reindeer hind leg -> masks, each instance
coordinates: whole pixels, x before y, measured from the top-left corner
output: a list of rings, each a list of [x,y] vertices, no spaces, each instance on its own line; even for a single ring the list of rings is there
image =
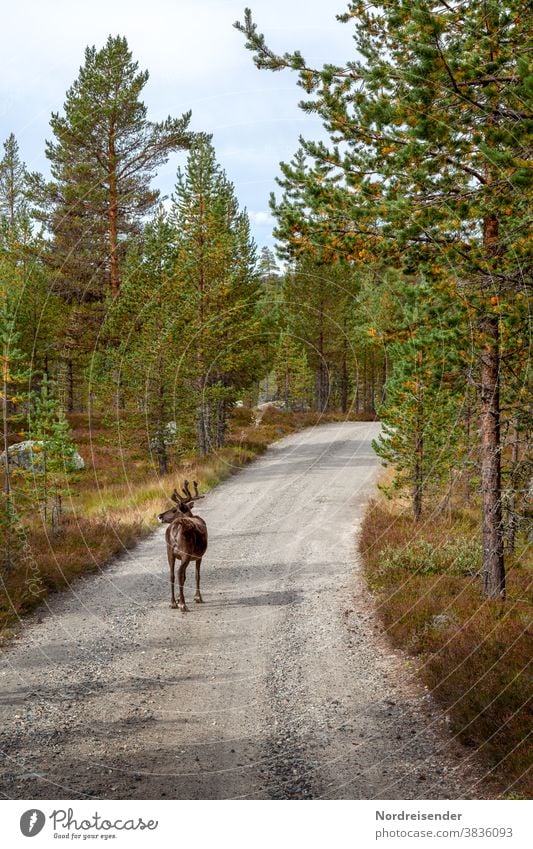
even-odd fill
[[[200,570],[202,558],[198,558],[200,559],[196,559],[196,593],[194,599],[195,603],[203,603],[203,599],[200,592]]]
[[[179,600],[178,604],[181,611],[186,613],[188,610],[185,602],[184,593],[184,586],[186,574],[186,570],[191,558],[189,557],[183,557],[180,566],[178,570],[178,578]]]
[[[175,597],[175,556],[171,550],[167,548],[167,553],[170,571],[171,597],[171,603],[170,607],[174,609],[178,607]]]

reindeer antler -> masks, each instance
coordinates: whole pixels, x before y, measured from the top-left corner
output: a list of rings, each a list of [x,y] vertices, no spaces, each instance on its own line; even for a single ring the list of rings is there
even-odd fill
[[[188,480],[184,480],[182,485],[183,495],[181,495],[175,488],[170,498],[178,505],[185,504],[189,504],[205,496],[199,494],[198,489],[198,485],[196,481],[193,481],[194,495],[191,493]]]

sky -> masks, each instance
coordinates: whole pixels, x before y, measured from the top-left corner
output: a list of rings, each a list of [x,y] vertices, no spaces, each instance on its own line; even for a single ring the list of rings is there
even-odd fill
[[[320,138],[323,134],[319,119],[304,114],[297,105],[303,91],[296,85],[297,75],[289,71],[275,73],[256,70],[243,36],[231,26],[236,19],[243,19],[244,5],[250,5],[259,30],[265,34],[268,45],[278,53],[299,49],[310,64],[315,66],[327,62],[343,62],[354,56],[351,26],[338,23],[335,16],[346,9],[342,0],[127,0],[19,0],[2,8],[0,95],[0,140],[14,132],[28,169],[48,173],[44,139],[51,138],[49,122],[52,111],[61,111],[67,89],[77,77],[87,44],[102,48],[109,34],[125,36],[141,70],[148,69],[150,77],[142,95],[152,122],[192,110],[191,129],[212,133],[218,160],[234,185],[240,205],[248,209],[257,246],[272,245],[272,221],[268,206],[269,193],[275,190],[280,161],[289,161],[298,147],[298,137]],[[155,184],[165,196],[173,191],[177,166],[184,164],[185,154],[177,153],[160,170]]]

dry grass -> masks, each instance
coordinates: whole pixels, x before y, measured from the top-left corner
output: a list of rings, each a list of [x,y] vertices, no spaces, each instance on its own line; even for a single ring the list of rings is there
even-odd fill
[[[77,413],[69,417],[73,438],[87,466],[70,484],[68,494],[64,499],[65,513],[60,533],[55,535],[32,508],[35,501],[30,486],[18,505],[25,528],[19,565],[3,582],[3,590],[0,594],[0,639],[9,637],[19,618],[34,609],[50,592],[64,589],[76,576],[103,568],[112,558],[133,546],[157,525],[157,516],[168,504],[168,494],[186,478],[198,481],[200,490],[205,492],[265,451],[269,444],[286,435],[316,424],[345,419],[341,414],[284,413],[271,407],[267,409],[260,424],[256,426],[252,410],[237,407],[231,420],[227,446],[204,459],[193,455],[176,461],[171,474],[161,476],[142,448],[142,434],[136,442],[129,437],[127,445],[122,443],[116,431],[108,426],[102,418]]]
[[[463,743],[477,751],[489,774],[500,782],[503,795],[529,799],[533,792],[531,725],[533,714],[531,663],[533,651],[533,598],[531,593],[532,565],[523,552],[508,564],[507,601],[488,601],[481,595],[479,519],[474,510],[457,512],[449,518],[434,514],[416,527],[409,515],[379,500],[370,505],[363,524],[361,546],[368,582],[377,595],[378,612],[394,642],[418,657],[421,676],[450,717],[453,731]]]

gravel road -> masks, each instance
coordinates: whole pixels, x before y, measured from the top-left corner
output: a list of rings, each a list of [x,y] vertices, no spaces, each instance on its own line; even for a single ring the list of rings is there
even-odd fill
[[[356,537],[364,506],[374,487],[379,464],[370,447],[379,425],[349,422],[316,427],[279,441],[267,454],[211,492],[196,510],[207,520],[211,541],[202,568],[203,605],[193,605],[194,569],[190,566],[185,590],[190,613],[170,609],[163,527],[99,574],[79,580],[35,613],[1,657],[0,743],[3,753],[0,792],[4,798],[230,798],[288,799],[333,798],[370,799],[475,798],[480,792],[475,766],[447,733],[445,722],[427,694],[413,679],[413,670],[402,655],[393,651],[381,632],[357,565]]]

